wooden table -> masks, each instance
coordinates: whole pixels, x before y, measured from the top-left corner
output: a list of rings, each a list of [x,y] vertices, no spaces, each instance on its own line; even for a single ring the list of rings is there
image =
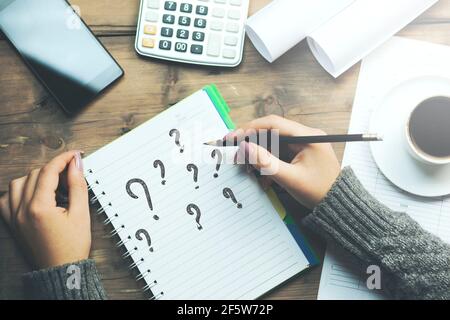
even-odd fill
[[[65,150],[82,149],[90,153],[159,113],[169,106],[209,83],[216,83],[232,108],[232,117],[238,124],[268,114],[278,114],[311,126],[322,128],[330,133],[346,133],[359,71],[359,63],[336,80],[326,73],[314,59],[304,41],[272,64],[268,64],[247,40],[243,62],[237,69],[226,69],[207,67],[197,67],[139,58],[134,50],[135,26],[138,10],[139,0],[73,0],[72,3],[80,7],[82,16],[102,42],[125,70],[125,77],[103,96],[75,118],[68,118],[26,67],[0,34],[0,194],[6,191],[9,180],[25,175],[33,168],[44,165],[48,160]],[[93,238],[92,257],[96,260],[107,292],[112,299],[140,299],[145,297],[140,289],[144,284],[134,282],[134,275],[128,271],[119,251],[114,245],[115,241],[107,236],[108,228],[103,226],[101,218],[93,215]],[[0,299],[24,298],[24,292],[20,278],[21,274],[29,269],[5,225],[0,221]],[[403,36],[450,45],[450,0],[441,0],[438,4],[399,33]],[[271,299],[316,299],[320,278],[320,266],[265,296]],[[299,220],[305,211],[285,194],[280,195],[291,213]],[[319,255],[323,254],[325,245],[311,234],[306,233]],[[250,14],[267,4],[270,0],[251,0]],[[343,146],[336,146],[336,152],[342,157]]]

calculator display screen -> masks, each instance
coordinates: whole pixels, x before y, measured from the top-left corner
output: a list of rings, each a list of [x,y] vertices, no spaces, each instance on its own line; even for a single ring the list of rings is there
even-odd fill
[[[90,31],[68,3],[63,0],[0,0],[0,28],[34,72],[68,113],[74,113],[90,101],[101,91],[116,79],[121,76],[123,72],[119,66]]]

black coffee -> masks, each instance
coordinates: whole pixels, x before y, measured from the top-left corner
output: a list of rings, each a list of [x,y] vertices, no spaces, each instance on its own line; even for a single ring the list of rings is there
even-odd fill
[[[409,126],[409,130],[411,138],[416,147],[425,153],[432,156],[441,158],[450,156],[450,98],[446,97],[433,97],[424,101],[416,107],[411,116]]]

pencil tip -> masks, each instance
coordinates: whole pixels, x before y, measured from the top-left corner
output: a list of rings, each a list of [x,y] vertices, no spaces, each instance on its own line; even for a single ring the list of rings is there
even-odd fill
[[[212,140],[214,141],[205,142],[204,145],[211,146],[215,147],[222,146],[222,142],[223,144],[222,140]]]

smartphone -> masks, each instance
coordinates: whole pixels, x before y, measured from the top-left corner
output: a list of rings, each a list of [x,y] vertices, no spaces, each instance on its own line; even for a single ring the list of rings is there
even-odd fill
[[[123,75],[123,70],[97,39],[71,5],[66,0],[0,0],[0,29],[5,35],[29,67],[67,113],[74,114],[79,111],[115,81]]]

